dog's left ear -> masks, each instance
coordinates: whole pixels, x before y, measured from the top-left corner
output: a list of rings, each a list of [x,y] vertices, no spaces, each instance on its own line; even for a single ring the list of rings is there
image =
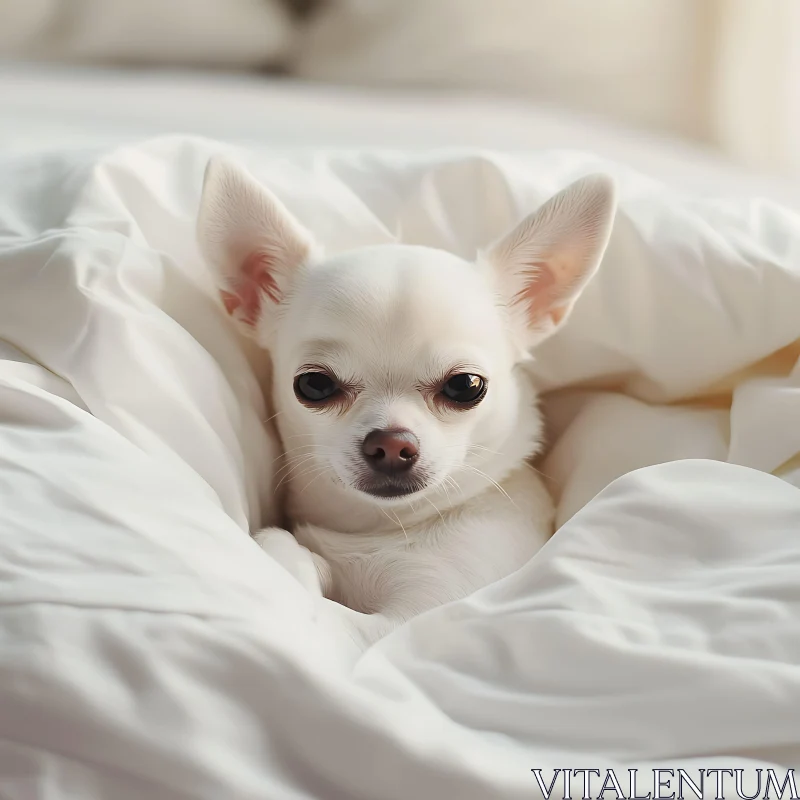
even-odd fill
[[[217,273],[221,297],[227,311],[240,325],[244,333],[264,340],[275,310],[283,302],[301,270],[315,254],[317,249],[310,233],[301,226],[278,199],[235,162],[221,157],[213,157],[206,168],[197,225],[197,238],[202,254]]]
[[[615,186],[611,178],[604,175],[590,175],[571,184],[549,200],[491,248],[484,256],[491,266],[502,297],[510,311],[516,334],[520,335],[523,347],[530,348],[549,336],[565,321],[579,295],[598,269],[609,239],[616,207]]]

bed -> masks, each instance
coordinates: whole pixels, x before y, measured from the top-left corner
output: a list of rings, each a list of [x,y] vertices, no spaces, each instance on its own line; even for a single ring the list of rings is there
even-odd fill
[[[0,74],[0,563],[0,796],[4,798],[327,798],[527,798],[545,795],[556,770],[573,769],[571,796],[581,797],[588,768],[593,798],[611,769],[629,797],[632,769],[644,794],[681,769],[710,794],[721,769],[725,797],[736,797],[736,769],[749,795],[771,768],[780,782],[800,761],[800,401],[800,189],[787,180],[741,173],[708,153],[541,108],[464,97],[386,96],[264,79],[9,67]],[[215,297],[213,277],[197,255],[193,229],[204,164],[221,150],[235,154],[333,250],[401,238],[469,255],[575,176],[600,168],[616,176],[621,204],[601,273],[582,298],[568,327],[542,348],[534,368],[544,391],[550,449],[540,465],[558,502],[558,533],[531,562],[507,580],[413,620],[365,653],[357,652],[329,614],[247,536],[248,530],[273,519],[261,356],[239,339]]]

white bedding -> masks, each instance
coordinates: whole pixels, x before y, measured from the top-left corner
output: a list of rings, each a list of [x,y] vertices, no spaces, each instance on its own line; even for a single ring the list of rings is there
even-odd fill
[[[287,150],[327,148],[390,148],[404,151],[464,147],[523,152],[538,149],[571,149],[588,151],[626,164],[681,190],[712,196],[769,197],[800,210],[800,182],[779,174],[761,175],[736,168],[711,150],[613,124],[545,105],[451,92],[393,92],[361,90],[269,78],[258,75],[170,71],[132,71],[39,66],[0,62],[0,147],[5,153],[118,144],[166,134],[192,134],[223,140],[258,149]]]
[[[266,149],[239,155],[332,250],[402,237],[469,255],[569,180],[589,170],[608,169],[619,179],[621,205],[606,261],[565,330],[543,348],[535,368],[547,390],[552,449],[540,468],[551,478],[563,527],[535,559],[516,574],[462,602],[431,611],[359,657],[320,607],[244,534],[271,512],[264,483],[271,463],[257,378],[259,359],[237,339],[216,300],[192,238],[204,162],[221,144],[176,137],[102,151],[0,157],[0,708],[0,797],[5,798],[397,798],[527,798],[540,796],[531,769],[582,768],[682,768],[800,766],[800,457],[800,218],[770,201],[698,200],[595,156],[565,151],[503,157],[468,151],[422,155],[309,153],[277,158]],[[650,771],[641,773],[640,791],[653,791]]]

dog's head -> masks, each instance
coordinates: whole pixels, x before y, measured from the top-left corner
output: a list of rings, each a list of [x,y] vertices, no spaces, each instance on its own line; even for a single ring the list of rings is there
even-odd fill
[[[565,322],[578,296],[597,269],[608,239],[615,207],[613,184],[603,176],[586,177],[567,187],[471,263],[434,248],[384,244],[325,258],[310,236],[275,197],[232,162],[214,159],[207,168],[197,232],[202,251],[222,277],[222,299],[229,313],[272,355],[276,419],[295,475],[330,479],[380,505],[461,485],[461,476],[481,474],[492,481],[533,453],[538,443],[540,424],[533,397],[518,367],[534,346]]]

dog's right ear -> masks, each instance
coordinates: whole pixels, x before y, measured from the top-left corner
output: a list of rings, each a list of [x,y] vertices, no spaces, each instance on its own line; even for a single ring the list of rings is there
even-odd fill
[[[566,321],[579,296],[598,269],[610,237],[616,209],[616,193],[614,181],[608,176],[598,174],[586,176],[567,186],[527,217],[484,255],[493,269],[500,295],[508,309],[513,334],[526,352],[552,334]]]
[[[221,297],[228,313],[239,322],[245,333],[259,338],[264,335],[264,322],[287,295],[298,271],[308,263],[315,249],[312,235],[301,226],[279,200],[236,163],[222,157],[213,157],[206,168],[197,225],[197,237],[201,252],[219,276]]]

